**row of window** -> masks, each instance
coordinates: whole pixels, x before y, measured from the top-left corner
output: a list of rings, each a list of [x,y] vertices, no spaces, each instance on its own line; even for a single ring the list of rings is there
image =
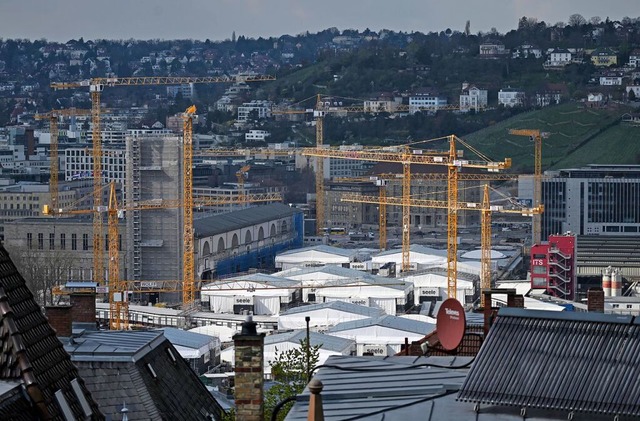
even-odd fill
[[[67,250],[67,238],[66,233],[60,233],[58,249],[63,250]],[[37,233],[37,244],[35,245],[38,250],[44,250],[45,246],[44,235],[43,233]],[[49,233],[48,238],[48,250],[56,250],[56,244],[55,233]],[[74,232],[71,236],[70,250],[78,250],[78,236]],[[86,251],[89,250],[89,234],[82,234],[82,250]],[[31,233],[27,233],[27,245],[28,249],[34,249],[33,234]],[[122,235],[119,235],[119,242],[118,246],[119,250],[122,250]],[[108,235],[105,235],[105,250],[108,250]]]

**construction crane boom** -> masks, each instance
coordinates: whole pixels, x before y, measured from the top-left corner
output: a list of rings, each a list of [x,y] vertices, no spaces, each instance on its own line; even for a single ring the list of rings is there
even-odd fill
[[[105,87],[150,85],[174,85],[191,83],[195,84],[212,83],[224,83],[269,81],[275,80],[275,76],[265,75],[254,75],[250,75],[199,77],[101,77],[72,82],[55,82],[50,85],[54,90],[88,87],[90,92],[92,104],[91,114],[92,120],[93,152],[93,175],[94,191],[93,204],[96,210],[93,220],[93,262],[94,280],[101,284],[104,280],[104,261],[103,256],[104,246],[102,218],[98,211],[102,207],[100,194],[102,182],[102,153],[100,119],[101,93]],[[182,298],[190,298],[190,295],[186,294]],[[192,149],[189,154],[192,160]]]
[[[495,212],[509,214],[516,214],[528,217],[532,217],[543,212],[544,208],[542,205],[532,208],[526,208],[512,209],[497,205],[491,205],[489,201],[489,188],[486,184],[482,203],[470,202],[455,202],[451,204],[450,199],[446,201],[414,198],[410,199],[410,206],[414,207],[455,209],[457,217],[457,211],[480,211],[482,219],[481,232],[482,230],[481,245],[482,253],[481,282],[482,288],[490,288],[490,263],[491,233],[491,224],[490,213]],[[381,198],[369,195],[363,195],[355,193],[343,193],[341,200],[345,202],[368,203],[375,204],[384,203],[388,205],[400,206],[404,204],[404,200],[400,198],[389,197]],[[457,268],[455,268],[456,277],[452,282],[448,282],[448,296],[455,299],[457,287]],[[448,252],[448,265],[447,269],[449,274],[451,265],[457,266],[457,247],[455,248],[456,253],[451,259]],[[447,246],[449,251],[451,246],[448,240]]]
[[[512,166],[509,157],[502,162],[494,162],[474,160],[465,160],[459,159],[456,150],[456,136],[452,135],[449,138],[449,151],[447,155],[440,153],[415,149],[405,146],[399,150],[350,150],[331,148],[303,148],[303,155],[319,157],[328,157],[379,162],[394,162],[403,164],[402,219],[402,249],[403,253],[402,270],[407,271],[410,267],[409,257],[410,223],[410,183],[411,177],[410,164],[421,164],[445,166],[448,168],[448,184],[449,188],[448,197],[451,204],[448,211],[455,215],[456,211],[455,204],[457,200],[457,182],[458,168],[463,167],[486,169],[491,172],[501,171]],[[448,221],[448,259],[454,259],[457,248],[455,240],[457,231],[457,219],[450,217]],[[456,277],[456,269],[453,263],[448,270],[448,276],[449,282]]]
[[[534,142],[534,176],[533,199],[533,205],[538,207],[541,203],[542,191],[542,135],[539,129],[511,129],[508,133],[513,135],[530,137]],[[532,227],[532,244],[540,244],[541,240],[541,215],[536,215],[533,220]]]
[[[183,262],[183,305],[187,306],[193,304],[195,300],[195,285],[194,281],[195,277],[194,248],[193,244],[194,240],[193,225],[193,188],[192,183],[193,151],[192,132],[193,116],[196,111],[196,106],[191,106],[184,112],[183,157],[183,238],[184,243]]]

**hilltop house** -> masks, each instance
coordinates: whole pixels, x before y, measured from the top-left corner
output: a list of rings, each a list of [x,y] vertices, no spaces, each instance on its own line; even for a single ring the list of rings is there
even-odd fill
[[[488,104],[488,91],[475,86],[471,86],[467,83],[465,81],[462,85],[462,91],[460,95],[460,111],[466,111],[473,110],[477,112],[484,108],[486,108]]]
[[[549,54],[549,59],[544,63],[545,67],[563,67],[572,62],[572,54],[569,50],[565,49],[555,48]]]
[[[629,66],[632,67],[640,67],[640,49],[635,49],[630,53],[629,60]]]
[[[498,104],[506,107],[510,107],[523,106],[525,101],[525,95],[524,91],[508,87],[501,89],[498,93]]]
[[[598,67],[606,67],[614,65],[617,65],[617,54],[613,49],[609,48],[602,48],[594,50],[591,56],[591,60],[594,65]]]
[[[479,53],[481,58],[497,58],[504,55],[509,53],[502,42],[495,40],[486,40],[479,45]]]
[[[512,58],[516,59],[521,58],[528,58],[532,57],[538,59],[542,57],[542,50],[529,44],[524,44],[514,49],[512,54]]]

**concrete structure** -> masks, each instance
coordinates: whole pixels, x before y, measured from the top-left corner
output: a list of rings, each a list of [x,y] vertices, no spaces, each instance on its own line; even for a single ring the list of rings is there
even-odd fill
[[[262,130],[249,130],[245,135],[245,141],[248,142],[266,142],[267,138],[271,135],[268,131]]]
[[[248,103],[244,103],[238,107],[238,112],[237,123],[245,123],[249,121],[253,112],[257,119],[262,119],[271,117],[271,102],[262,100],[254,100]]]
[[[167,97],[175,98],[179,93],[183,99],[192,99],[195,95],[195,88],[193,83],[189,83],[185,84],[170,86],[166,86]]]
[[[293,248],[301,247],[303,243],[303,211],[280,203],[275,203],[249,208],[234,212],[194,220],[196,272],[201,279],[211,279],[218,276],[246,271],[253,268],[262,269],[274,269],[273,262],[279,252]]]
[[[330,181],[325,183],[325,188],[326,198],[325,203],[326,207],[325,214],[327,217],[326,225],[329,229],[339,227],[349,230],[355,229],[359,229],[364,225],[371,227],[379,225],[379,208],[377,205],[368,203],[350,203],[341,201],[342,196],[345,192],[377,196],[379,193],[379,188],[373,182],[349,181]]]
[[[126,260],[131,271],[125,279],[140,280],[174,280],[182,278],[182,208],[167,208],[141,211],[127,211],[126,216],[128,237]],[[181,199],[182,183],[182,138],[172,135],[164,136],[130,136],[127,141],[125,153],[126,163],[125,205],[132,205],[144,200]]]

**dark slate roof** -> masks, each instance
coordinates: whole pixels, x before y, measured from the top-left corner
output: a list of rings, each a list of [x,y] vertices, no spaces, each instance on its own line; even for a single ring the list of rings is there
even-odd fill
[[[166,338],[174,345],[183,346],[188,348],[197,349],[206,346],[215,341],[214,337],[193,332],[189,332],[184,330],[170,327],[165,327],[159,330],[161,330]]]
[[[0,381],[0,420],[25,421],[31,421],[38,418],[38,414],[30,399],[25,398],[24,394],[26,390],[21,382],[13,381]]]
[[[431,419],[429,415],[433,410],[434,403],[428,398],[434,398],[441,394],[455,393],[465,379],[467,369],[431,368],[420,368],[422,364],[431,363],[446,366],[462,366],[471,360],[466,357],[394,357],[390,358],[335,356],[330,356],[314,377],[324,384],[322,392],[324,414],[325,420],[363,419],[372,420],[420,420]],[[307,419],[309,390],[305,389],[285,419],[290,421]],[[470,419],[470,418],[441,418],[432,419]]]
[[[199,238],[220,234],[240,228],[262,223],[293,215],[303,211],[280,203],[272,203],[231,212],[198,219],[194,220],[194,235]]]
[[[35,300],[24,279],[17,270],[4,247],[0,243],[0,350],[0,380],[15,380],[25,384],[28,398],[33,401],[40,417],[56,420],[64,419],[60,408],[54,396],[57,391],[62,390],[63,395],[75,418],[84,419],[81,398],[88,405],[92,413],[92,419],[105,419],[87,389],[76,368]],[[72,381],[76,379],[83,396],[77,397],[73,390]]]
[[[207,419],[206,414],[214,415],[216,419],[221,419],[222,409],[197,376],[161,331],[132,331],[126,332],[105,331],[94,333],[88,333],[76,339],[77,344],[70,344],[72,358],[100,406],[105,414],[113,419],[121,419],[120,410],[126,404],[129,419],[173,420],[177,419],[194,420]]]
[[[502,308],[484,343],[458,396],[460,400],[497,405],[508,405],[523,408],[543,408],[549,410],[616,416],[640,416],[640,322],[631,317],[590,313],[555,312]]]

